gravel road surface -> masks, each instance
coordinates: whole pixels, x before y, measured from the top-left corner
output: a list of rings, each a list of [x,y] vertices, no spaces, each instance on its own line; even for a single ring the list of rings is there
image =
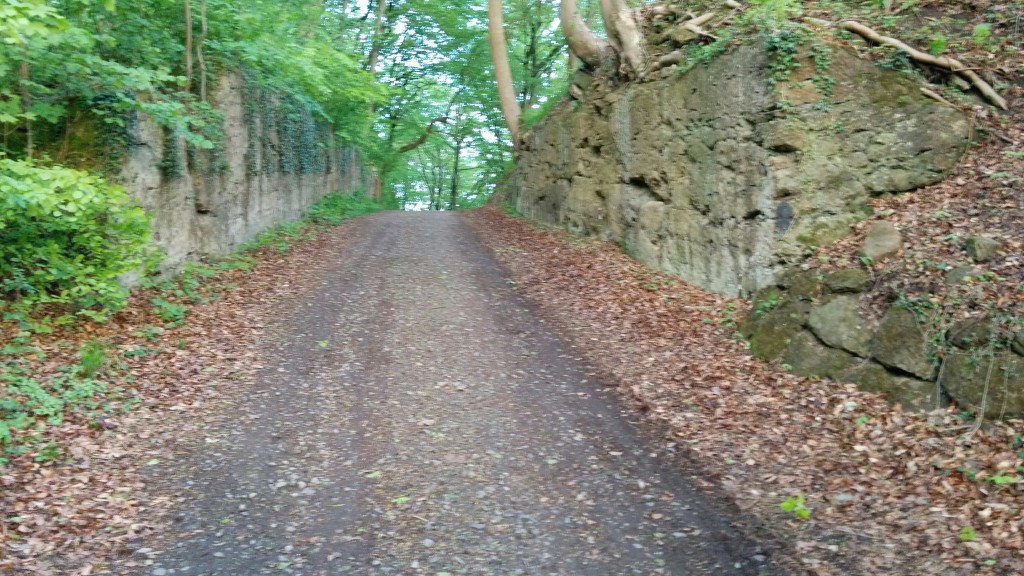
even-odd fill
[[[265,337],[266,362],[255,381],[180,459],[157,466],[158,483],[186,498],[173,514],[168,532],[150,544],[154,562],[143,575],[367,574],[594,575],[779,575],[759,547],[735,528],[744,518],[695,489],[671,442],[634,421],[640,420],[518,296],[497,265],[456,213],[390,213],[375,214],[349,226],[358,237],[310,265],[319,271],[296,282],[295,296]]]

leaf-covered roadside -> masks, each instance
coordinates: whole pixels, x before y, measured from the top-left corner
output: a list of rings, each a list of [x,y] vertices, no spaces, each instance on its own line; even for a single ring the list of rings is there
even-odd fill
[[[131,554],[142,545],[167,501],[148,499],[146,467],[173,456],[165,446],[169,441],[202,430],[200,413],[241,389],[259,363],[257,351],[259,333],[280,301],[295,298],[295,280],[310,270],[308,264],[326,243],[343,246],[351,224],[330,230],[326,226],[379,208],[371,202],[330,196],[313,210],[305,224],[286,225],[259,238],[247,253],[214,265],[193,267],[175,281],[151,282],[152,286],[133,295],[127,306],[104,324],[85,324],[81,328],[34,335],[19,353],[2,358],[7,371],[14,365],[21,376],[35,380],[46,395],[57,396],[54,379],[82,376],[82,367],[95,368],[89,380],[104,388],[84,400],[60,405],[59,417],[29,413],[30,421],[6,447],[7,466],[0,467],[0,573],[89,574],[111,569],[115,559],[120,567],[146,564],[147,558]],[[0,401],[20,402],[26,399],[0,381]],[[23,330],[14,323],[2,324],[4,342]],[[100,366],[87,363],[89,349],[103,347]]]
[[[857,391],[855,386],[795,377],[751,357],[734,333],[748,303],[712,294],[646,268],[612,247],[537,228],[492,208],[470,214],[467,218],[509,271],[522,293],[553,321],[650,416],[669,425],[680,445],[687,446],[708,487],[723,490],[787,542],[791,554],[813,574],[1018,574],[1024,572],[1022,496],[1022,421],[1007,421],[965,436],[972,426],[953,411],[929,415],[908,414],[891,407],[877,396]]]

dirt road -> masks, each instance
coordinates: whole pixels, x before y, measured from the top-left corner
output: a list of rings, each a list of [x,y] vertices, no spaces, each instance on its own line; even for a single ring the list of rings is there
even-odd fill
[[[566,575],[691,574],[778,574],[760,550],[733,527],[741,519],[692,488],[670,442],[632,422],[638,419],[515,293],[515,289],[457,214],[381,213],[352,226],[360,238],[310,266],[322,267],[312,286],[301,286],[265,342],[267,360],[258,377],[187,455],[155,468],[159,485],[185,496],[165,536],[150,544],[154,561],[144,575],[362,574],[562,574]]]

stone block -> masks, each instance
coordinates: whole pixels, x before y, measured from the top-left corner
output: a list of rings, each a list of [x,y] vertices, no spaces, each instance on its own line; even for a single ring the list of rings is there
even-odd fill
[[[1024,358],[1007,352],[992,354],[985,354],[978,351],[966,351],[951,349],[946,359],[941,384],[950,397],[962,407],[983,411],[986,418],[1015,417],[1024,417]]]
[[[825,304],[811,310],[807,322],[808,326],[819,339],[830,347],[838,348],[862,357],[866,357],[870,351],[871,335],[867,326],[867,322],[859,310],[859,297],[843,295],[835,297]]]
[[[894,305],[887,311],[873,337],[871,347],[871,356],[880,363],[890,368],[911,374],[925,380],[935,379],[936,371],[935,363],[928,357],[926,338],[912,311]]]

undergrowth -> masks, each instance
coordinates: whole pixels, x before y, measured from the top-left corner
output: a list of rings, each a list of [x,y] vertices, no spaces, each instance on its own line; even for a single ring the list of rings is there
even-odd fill
[[[233,288],[227,273],[234,271],[248,273],[256,269],[262,251],[288,252],[295,242],[313,239],[321,232],[346,220],[383,209],[380,204],[357,192],[350,195],[332,193],[312,207],[301,221],[283,223],[262,233],[231,256],[218,261],[189,263],[175,276],[145,276],[140,283],[143,293],[129,305],[146,306],[153,323],[133,332],[131,337],[143,343],[118,353],[112,344],[91,338],[77,345],[62,341],[40,344],[41,336],[53,341],[58,329],[65,328],[67,340],[81,340],[83,324],[58,324],[50,316],[8,312],[0,326],[9,337],[7,344],[0,348],[0,467],[13,455],[34,452],[37,463],[60,462],[65,450],[52,431],[69,417],[86,418],[97,428],[104,427],[105,416],[127,411],[140,402],[132,387],[132,378],[127,369],[127,361],[154,357],[166,351],[157,345],[162,341],[170,341],[169,332],[187,325],[190,308],[217,300],[223,292]],[[62,362],[47,362],[47,356],[54,352],[67,359]],[[100,308],[99,319],[105,320],[114,310]],[[180,338],[173,345],[182,349],[185,341]]]

